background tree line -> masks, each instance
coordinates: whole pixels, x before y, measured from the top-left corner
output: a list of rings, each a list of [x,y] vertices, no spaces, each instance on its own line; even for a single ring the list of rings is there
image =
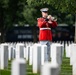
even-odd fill
[[[74,0],[69,0],[71,1],[67,0],[0,0],[0,30],[1,34],[0,41],[3,42],[4,42],[4,38],[5,40],[4,36],[7,35],[4,33],[8,31],[7,30],[11,28],[16,24],[23,26],[26,24],[32,25],[36,26],[37,24],[37,18],[41,17],[41,14],[40,9],[44,7],[48,7],[49,9],[49,14],[53,15],[53,16],[57,17],[58,21],[58,23],[66,23],[70,25],[76,24],[75,23],[76,7],[76,1]]]

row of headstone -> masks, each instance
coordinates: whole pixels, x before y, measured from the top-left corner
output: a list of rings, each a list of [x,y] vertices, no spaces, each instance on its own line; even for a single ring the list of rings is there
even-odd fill
[[[33,46],[27,47],[28,51],[26,50],[27,51],[28,60],[29,60],[29,65],[33,65],[32,70],[33,70],[33,73],[37,73],[40,72],[40,70],[41,70],[41,75],[44,75],[44,72],[46,72],[45,74],[47,74],[48,73],[48,75],[59,75],[59,72],[60,72],[61,59],[62,59],[62,51],[61,50],[62,50],[62,45],[59,44],[53,44],[52,46],[55,48],[50,48],[53,49],[51,52],[51,58],[52,58],[51,62],[49,62],[47,61],[47,46],[46,45],[35,44]],[[17,44],[17,50],[18,48],[21,49],[21,48],[19,48],[19,47],[24,46],[19,44],[19,45]],[[18,58],[15,59],[19,59],[20,58],[21,59],[21,57],[18,56]],[[54,53],[54,55],[52,55],[52,53]],[[21,54],[22,52],[20,52]],[[46,70],[46,68],[48,69]],[[42,69],[41,69],[42,66]],[[20,46],[18,47],[18,46]],[[53,50],[55,50],[53,51]],[[20,74],[20,73],[18,72]],[[29,52],[29,53],[28,52]],[[18,55],[19,55],[19,54]],[[46,62],[45,61],[46,61]],[[45,62],[45,63],[44,62]],[[18,66],[18,65],[17,65]],[[14,71],[13,71],[14,72]]]
[[[48,48],[46,46],[41,46],[41,45],[39,45],[41,49],[38,50],[38,44],[35,44],[34,47],[33,47],[34,49],[33,49],[33,52],[32,52],[32,47],[28,47],[25,49],[30,48],[28,51],[26,50],[27,51],[27,54],[26,55],[27,55],[27,59],[29,58],[29,65],[32,65],[32,62],[34,64],[33,67],[34,68],[34,66],[37,63],[37,64],[40,64],[41,63],[41,64],[44,64],[44,61],[47,61],[47,54],[46,53],[47,53],[47,50],[46,49]],[[19,44],[14,44],[13,46],[15,47],[12,50],[10,49],[11,51],[9,51],[9,54],[11,56],[12,55],[12,52],[11,51],[13,50],[14,51],[14,55],[13,56],[15,56],[16,58],[23,58],[24,54],[23,53],[25,52],[23,50],[24,50],[23,48],[24,48],[24,44],[19,43]],[[6,48],[4,47],[4,49],[5,50],[4,53],[0,53],[5,55],[6,54],[5,52],[6,52]],[[41,54],[39,54],[39,53],[42,53],[42,56],[40,56]],[[8,51],[7,51],[7,55],[8,55]],[[8,47],[8,44],[7,44],[7,47]],[[0,50],[3,51],[3,49]],[[17,49],[14,51],[14,49]],[[36,59],[36,60],[33,60],[33,59]],[[40,66],[37,65],[38,67]],[[35,46],[37,47],[35,48]],[[43,50],[41,50],[42,48]],[[36,53],[38,53],[37,55]],[[1,48],[2,48],[2,45]],[[37,56],[40,56],[40,57]],[[4,45],[5,46],[5,44]],[[39,51],[40,50],[40,52]],[[43,51],[41,52],[41,51]],[[32,53],[34,53],[32,54]],[[17,54],[15,55],[15,54]],[[33,56],[33,58],[32,57]],[[1,58],[3,58],[1,57]],[[7,60],[8,61],[8,59]],[[41,60],[41,59],[43,59]],[[35,72],[33,71],[33,72]],[[37,45],[37,46],[36,45]],[[36,48],[37,48],[37,49]],[[7,49],[8,50],[8,49]],[[44,53],[43,53],[44,52]],[[5,54],[4,53],[5,53]],[[36,55],[35,54],[36,54]],[[1,56],[2,56],[2,55]],[[34,56],[33,56],[34,55]],[[4,56],[3,57],[4,57]],[[6,56],[5,56],[6,57]],[[7,57],[8,58],[8,57]],[[26,57],[25,58],[26,58]],[[35,58],[34,57],[35,57]],[[42,58],[41,57],[42,57]],[[39,58],[39,59],[38,58]],[[41,58],[41,59],[40,59]],[[37,61],[36,61],[37,60]],[[2,61],[3,62],[3,61]],[[40,61],[40,62],[39,61]],[[39,63],[38,63],[39,62]],[[35,63],[35,64],[34,64]],[[35,69],[36,70],[36,69]]]
[[[9,56],[8,55],[9,59],[9,60],[14,59],[16,56],[16,50],[17,52],[16,48],[16,44],[18,43],[13,43],[15,44],[9,44],[8,48]],[[28,58],[29,57],[25,55],[27,55],[25,46],[24,48],[24,53],[23,57],[25,58],[25,56],[27,60]],[[26,47],[31,45],[29,44],[31,43],[22,43],[25,44]],[[62,44],[64,45],[64,41]],[[30,44],[33,45],[33,43]],[[65,52],[68,53],[70,52]],[[68,50],[69,50],[69,49],[68,48]],[[18,52],[19,52],[19,51],[18,50]],[[64,55],[64,52],[63,53]]]
[[[11,60],[19,57],[23,58],[22,57],[24,58],[24,48],[23,44],[17,44],[13,43],[15,44],[11,43],[13,44],[7,43],[3,43],[1,44],[0,45],[0,69],[4,69],[8,67],[8,60]]]
[[[62,59],[63,53],[62,54],[63,50],[63,45],[62,45],[58,43],[53,43],[51,46],[51,62],[47,62],[42,66],[41,71],[41,75],[59,75],[61,70]],[[47,68],[47,69],[46,70],[46,68]]]
[[[28,44],[27,43],[14,43],[14,44],[9,44],[9,49],[8,50],[9,50],[9,60],[15,59],[14,58],[19,58],[20,57],[20,58],[26,58],[28,60],[28,57],[27,54],[30,53],[27,51],[28,50],[27,47],[29,46],[30,47],[34,43],[31,43],[31,44],[28,43]],[[27,46],[27,45],[29,45]],[[28,52],[28,53],[27,53]]]
[[[72,65],[72,71],[73,75],[76,75],[76,43],[72,43],[74,42],[70,43],[67,44],[67,42],[65,45],[66,57],[70,58],[70,65]]]
[[[56,62],[55,63],[53,62],[53,63],[49,63],[48,62],[43,64],[44,64],[41,70],[41,75],[47,75],[48,72],[48,75],[58,75],[60,70],[59,67],[60,67],[59,64],[57,64],[57,62]],[[37,71],[39,71],[40,68],[39,66],[41,64],[41,62],[39,62],[39,61],[42,61],[38,59],[39,61],[38,62],[37,61],[35,61],[35,66],[33,66],[33,69],[35,69],[33,70],[34,73],[37,73]],[[29,65],[32,65],[33,63],[32,61],[34,61],[32,60],[32,54],[33,52],[32,52],[32,49],[29,50],[29,54],[28,54],[29,60],[30,60]],[[60,54],[61,57],[60,59],[62,58],[63,55],[62,55],[63,54],[62,51],[63,51],[63,48],[61,48],[62,50],[61,50],[61,54]],[[75,66],[73,67],[73,71],[74,71],[73,73],[76,72],[74,71],[75,70]],[[36,52],[36,48],[35,48],[35,52]],[[36,54],[36,56],[39,56],[35,53]],[[37,53],[40,52],[38,51]],[[34,47],[36,47],[36,45]],[[55,47],[53,47],[54,49]],[[40,63],[40,64],[38,64],[38,63]],[[53,72],[53,70],[55,71]],[[59,48],[58,48],[59,51]],[[37,59],[34,59],[37,60]],[[37,64],[36,63],[37,62]],[[37,65],[39,65],[37,66]],[[33,50],[34,50],[34,49]],[[54,50],[55,50],[55,49]],[[30,53],[31,52],[31,53]],[[59,52],[58,53],[59,53]],[[58,54],[59,55],[59,54]],[[56,58],[56,57],[55,57]],[[56,61],[56,60],[55,61]],[[59,62],[59,61],[58,61]],[[61,62],[60,63],[61,63]],[[55,65],[56,64],[56,65]],[[35,68],[34,68],[35,67]],[[47,68],[47,69],[46,68]],[[55,69],[54,69],[55,68]]]
[[[45,75],[47,72],[51,74],[50,69],[54,68],[54,67],[57,68],[56,72],[55,72],[55,69],[54,72],[52,71],[53,72],[52,75],[53,73],[56,73],[56,75],[59,73],[58,71],[60,70],[59,68],[60,66],[58,67],[55,66],[56,63],[55,61],[58,61],[56,59],[54,59],[54,62],[52,63],[52,65],[51,65],[51,63],[50,64],[48,63],[47,64],[45,63],[45,65],[43,67],[44,67],[41,72],[41,74],[45,73],[43,71],[46,71]],[[39,66],[37,66],[36,61],[34,66],[35,66],[35,69],[33,70],[34,71],[34,73],[37,72],[38,69],[40,69],[38,68]],[[30,59],[33,59],[30,56],[29,59],[31,62],[32,60],[30,60]],[[46,71],[46,69],[43,69],[45,68],[48,67],[48,70]],[[32,55],[32,53],[29,53],[29,56]],[[36,48],[35,48],[35,54],[38,55],[36,54]],[[60,56],[62,57],[62,51]],[[31,51],[29,50],[29,52],[32,52],[32,50]],[[61,48],[63,52],[63,48]],[[29,63],[30,66],[32,63],[31,64]],[[50,67],[48,67],[48,64]],[[53,48],[55,48],[54,46]],[[45,66],[46,64],[47,66]],[[54,53],[55,51],[53,52]],[[35,46],[36,47],[36,45]],[[58,49],[59,50],[59,48]],[[36,60],[38,60],[36,59]],[[38,61],[40,63],[39,61]],[[54,64],[54,66],[53,65]],[[54,49],[55,50],[55,49]],[[38,53],[38,52],[37,52]],[[58,52],[59,53],[59,52]],[[59,54],[58,55],[59,55]],[[36,58],[36,57],[35,57]],[[56,58],[56,57],[55,58]],[[54,63],[55,62],[55,63]],[[61,62],[60,62],[61,63]],[[39,64],[40,65],[40,64]],[[52,66],[52,67],[51,66]],[[34,68],[34,67],[33,68]],[[49,71],[49,72],[48,72]],[[58,72],[58,73],[57,72]]]
[[[46,72],[47,74],[46,67],[48,71],[48,75],[58,75],[60,71],[60,68],[62,67],[60,67],[62,63],[62,57],[64,54],[64,48],[63,44],[57,43],[53,43],[51,46],[51,51],[50,55],[51,59],[51,62],[48,62],[47,57],[47,46],[46,45],[34,44],[29,45],[31,44],[27,45],[26,43],[26,45],[23,43],[15,43],[17,44],[13,44],[9,45],[11,44],[5,44],[7,45],[3,44],[3,46],[1,43],[0,48],[1,51],[0,56],[0,65],[3,64],[2,68],[0,69],[4,69],[4,68],[8,66],[8,57],[9,55],[9,60],[17,58],[16,59],[17,64],[19,60],[20,62],[20,59],[25,58],[27,63],[27,61],[29,61],[29,65],[30,65],[34,66],[32,67],[33,73],[37,73],[40,72],[40,68],[41,70],[41,75],[46,75],[42,72]],[[22,70],[18,75],[22,75],[20,73],[22,73]],[[12,75],[14,75],[13,72]],[[7,64],[7,66],[5,65]],[[19,66],[18,64],[17,66]],[[41,68],[42,66],[42,70]],[[5,63],[6,61],[6,64]]]
[[[26,75],[26,66],[25,66],[26,62],[25,62],[25,59],[22,58],[26,58],[26,54],[28,54],[26,53],[26,48],[24,47],[24,44],[21,43],[17,43],[17,44],[16,43],[11,43],[11,44],[10,43],[3,43],[3,44],[0,44],[0,69],[7,69],[8,68],[8,60],[12,60],[13,59],[12,66],[11,67],[13,68],[11,69],[11,75],[15,75],[16,74],[16,75]],[[28,52],[29,53],[29,52]],[[26,54],[25,54],[26,53]]]

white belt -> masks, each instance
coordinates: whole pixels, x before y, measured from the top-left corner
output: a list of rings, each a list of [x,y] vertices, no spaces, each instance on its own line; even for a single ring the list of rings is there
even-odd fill
[[[40,30],[51,30],[51,28],[40,28]]]

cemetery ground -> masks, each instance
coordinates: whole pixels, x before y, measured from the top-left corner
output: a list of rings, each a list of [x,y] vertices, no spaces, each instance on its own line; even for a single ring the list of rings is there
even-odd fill
[[[70,64],[70,58],[68,58],[64,55],[63,59],[62,60],[61,70],[60,75],[72,75],[72,66],[68,64]],[[0,75],[11,75],[11,61],[9,61],[8,66],[9,67],[3,70],[0,70]],[[34,74],[32,71],[32,66],[29,66],[28,61],[27,63],[27,67],[26,72],[27,70],[27,75],[41,75],[38,73],[39,74]]]

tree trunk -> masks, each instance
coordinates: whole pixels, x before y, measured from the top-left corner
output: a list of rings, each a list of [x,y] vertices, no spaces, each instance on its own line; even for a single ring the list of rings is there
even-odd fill
[[[75,34],[74,41],[76,44],[76,13],[75,16]]]
[[[0,39],[0,43],[3,43],[4,41],[4,31],[5,33],[4,26],[4,9],[1,5],[0,7],[0,34],[1,32]]]
[[[5,33],[2,29],[0,39],[1,44],[2,43],[6,42],[5,41]]]
[[[35,26],[33,26],[33,38],[34,36],[33,42],[35,42],[36,44],[37,40],[37,27]]]

